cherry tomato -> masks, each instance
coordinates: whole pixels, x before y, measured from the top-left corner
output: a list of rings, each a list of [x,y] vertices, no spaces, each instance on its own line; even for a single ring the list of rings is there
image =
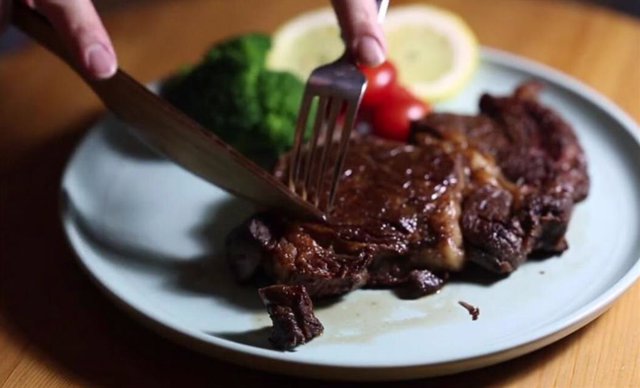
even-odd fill
[[[384,99],[384,103],[378,106],[373,113],[372,121],[373,133],[378,136],[388,139],[406,142],[409,138],[411,122],[419,119],[425,116],[430,110],[429,106],[422,101],[413,96],[408,90],[400,86],[396,86],[392,90],[388,91],[388,96]]]
[[[365,110],[369,110],[373,109],[381,103],[385,98],[388,92],[396,83],[397,73],[394,65],[388,61],[374,68],[362,66],[359,68],[367,78],[367,87],[361,103],[361,109]]]

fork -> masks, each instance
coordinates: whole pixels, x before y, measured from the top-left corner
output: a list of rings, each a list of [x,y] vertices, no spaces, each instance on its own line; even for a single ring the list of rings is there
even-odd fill
[[[366,78],[358,68],[346,50],[344,54],[334,62],[314,69],[307,81],[299,112],[290,163],[288,185],[290,190],[315,206],[327,215],[332,208],[339,182],[342,173],[351,133],[359,106],[367,86]],[[310,141],[303,147],[303,141],[309,122],[309,118],[314,102],[317,103],[316,115],[313,119],[313,124]],[[378,21],[382,23],[388,7],[388,0],[376,0],[378,11]],[[337,151],[333,157],[330,154],[334,144],[336,128],[340,126],[339,119],[341,114],[345,116],[338,135]],[[329,190],[323,190],[328,173],[330,175]]]

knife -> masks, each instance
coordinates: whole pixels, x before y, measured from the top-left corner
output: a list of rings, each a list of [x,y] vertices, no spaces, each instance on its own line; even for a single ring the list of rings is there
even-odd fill
[[[33,39],[63,60],[79,74],[105,104],[119,119],[128,124],[132,131],[147,144],[174,162],[196,175],[236,196],[241,197],[264,207],[275,209],[293,216],[314,219],[324,219],[322,212],[296,195],[269,173],[245,157],[210,131],[204,128],[160,97],[154,94],[120,68],[114,76],[106,80],[93,80],[88,78],[79,69],[56,33],[44,17],[21,2],[14,2],[12,14],[12,23]]]

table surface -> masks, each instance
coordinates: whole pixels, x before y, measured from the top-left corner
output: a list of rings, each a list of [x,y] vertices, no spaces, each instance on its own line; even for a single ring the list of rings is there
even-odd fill
[[[77,142],[104,110],[95,96],[68,68],[41,48],[30,47],[0,59],[0,333],[0,386],[79,386],[96,385],[119,386],[195,386],[234,381],[243,386],[323,386],[321,382],[268,374],[210,359],[168,341],[147,330],[111,304],[89,280],[76,263],[73,253],[67,244],[57,216],[57,191],[63,167]],[[640,22],[617,13],[572,2],[529,0],[433,0],[428,3],[444,6],[462,15],[477,33],[482,44],[507,50],[537,60],[574,76],[610,98],[640,122]],[[326,5],[325,1],[280,0],[276,2],[185,0],[147,2],[105,15],[105,23],[114,40],[121,66],[145,83],[166,76],[182,64],[195,61],[212,41],[234,34],[251,31],[272,31],[279,23],[305,9]],[[475,385],[574,386],[640,386],[640,330],[637,326],[640,284],[636,284],[602,317],[572,335],[532,354],[492,367],[436,379],[397,383],[398,387]]]

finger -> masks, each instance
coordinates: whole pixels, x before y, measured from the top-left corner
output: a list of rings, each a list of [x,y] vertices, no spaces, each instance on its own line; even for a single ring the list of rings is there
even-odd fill
[[[334,8],[343,34],[343,38],[348,50],[356,59],[360,63],[369,66],[377,66],[384,62],[386,57],[386,44],[381,24],[377,21],[377,8],[375,0],[332,0],[332,4]]]
[[[83,70],[92,78],[103,79],[111,77],[117,71],[117,59],[112,44],[104,27],[91,1],[87,0],[26,0],[27,4],[37,9],[47,18],[66,43]]]

